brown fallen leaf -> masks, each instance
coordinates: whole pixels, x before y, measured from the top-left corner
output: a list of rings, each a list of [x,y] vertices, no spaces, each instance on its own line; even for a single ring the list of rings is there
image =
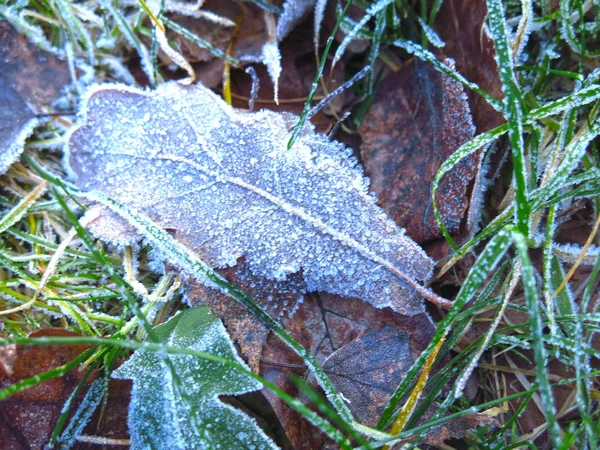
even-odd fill
[[[349,402],[350,408],[359,422],[368,426],[375,427],[380,416],[387,402],[414,361],[413,354],[409,345],[410,338],[408,330],[385,325],[385,328],[368,330],[330,355],[323,363],[323,367],[327,372],[336,388]]]
[[[306,295],[293,317],[281,316],[281,322],[297,341],[307,348],[324,367],[345,396],[352,398],[351,409],[362,418],[367,418],[370,412],[375,415],[382,409],[413,358],[425,349],[435,329],[428,317],[423,314],[411,317],[399,315],[388,309],[378,309],[355,299],[348,299],[324,293]],[[253,370],[260,369],[260,374],[293,396],[300,395],[296,386],[289,378],[290,372],[300,375],[308,375],[301,358],[267,330],[242,306],[224,294],[196,285],[188,296],[193,304],[208,304],[216,315],[223,320],[233,340],[240,345],[241,354],[249,360],[249,364]],[[366,345],[376,345],[376,340],[405,339],[399,349],[385,351],[395,356],[395,363],[386,370],[374,370],[355,380],[349,373],[363,372],[362,361],[367,355],[358,356],[346,364],[343,371],[334,367],[337,352],[345,353],[344,346],[350,345],[349,349]],[[293,448],[320,448],[325,438],[317,429],[288,407],[267,389],[263,392],[281,423]],[[233,271],[228,271],[228,279],[239,284],[244,290],[249,290],[253,282],[235,275]],[[366,404],[369,386],[376,384],[370,406]],[[272,292],[273,298],[270,305],[284,302],[280,293]],[[354,396],[358,406],[359,400],[357,396],[362,396],[364,409],[354,410]],[[382,346],[373,358],[381,357]],[[400,354],[407,356],[405,361]],[[332,356],[331,362],[325,362]]]
[[[411,360],[422,352],[433,335],[435,328],[425,314],[410,317],[395,313],[389,309],[376,309],[357,300],[345,299],[330,294],[315,294],[307,296],[295,315],[282,321],[287,330],[324,365],[335,383],[351,397],[350,408],[371,423],[374,417],[368,418],[369,414],[375,414],[383,408],[395,386],[390,391],[388,387],[400,381]],[[385,337],[403,340],[402,350],[394,354],[394,362],[387,371],[379,369],[367,374],[355,383],[347,378],[365,370],[360,357],[347,362],[343,369],[328,367],[327,358],[332,358],[331,367],[336,361],[336,351],[341,355],[346,354],[345,346],[350,344],[350,350]],[[291,367],[302,367],[302,360],[274,336],[270,336],[262,354],[261,375],[293,395],[299,395],[297,388],[289,379],[289,374],[292,370],[299,375],[305,374],[304,370]],[[319,448],[318,443],[324,439],[320,432],[284,404],[270,392],[265,392],[294,448],[306,448],[304,443],[313,442],[312,448]],[[368,389],[376,384],[379,389],[373,390],[372,404],[359,406],[359,398],[366,400]],[[359,338],[366,333],[366,338]],[[405,361],[400,353],[406,357]]]
[[[448,57],[454,60],[458,71],[485,91],[500,100],[503,96],[501,83],[499,77],[493,42],[484,25],[487,14],[487,6],[485,0],[449,0],[443,2],[434,25],[436,30],[446,45],[436,51],[437,55],[442,58]],[[478,135],[500,125],[505,122],[503,115],[494,109],[478,94],[469,90],[467,93],[473,121]],[[468,232],[477,231],[480,220],[483,203],[483,196],[488,174],[484,171],[483,154],[480,152],[473,157],[478,159],[478,169],[471,195],[467,225]],[[489,165],[498,166],[501,162],[503,157],[499,156]],[[470,264],[462,264],[470,268]]]
[[[437,51],[439,55],[452,58],[455,62],[458,71],[485,91],[497,98],[502,98],[502,91],[495,56],[495,52],[492,40],[485,29],[484,23],[487,16],[487,8],[485,0],[447,0],[442,3],[440,10],[436,17],[434,27],[446,45],[442,49]],[[502,114],[492,108],[479,94],[468,91],[469,100],[473,121],[478,133],[482,133],[500,125],[505,121]]]
[[[472,121],[466,96],[462,85],[437,71],[432,66],[417,60],[410,60],[400,71],[383,81],[373,103],[359,129],[362,139],[361,154],[366,173],[371,178],[371,189],[377,194],[379,201],[390,217],[407,230],[408,234],[420,244],[442,237],[434,215],[431,199],[431,183],[441,164],[463,144],[472,138],[475,131]],[[438,190],[437,203],[446,225],[451,233],[457,233],[468,207],[467,192],[475,173],[474,158],[465,158],[442,180]]]
[[[1,449],[40,449],[44,448],[53,430],[64,403],[79,380],[82,374],[74,370],[64,376],[41,383],[18,393],[0,402],[0,435],[3,439]],[[0,374],[0,389],[16,382],[62,365],[74,359],[89,347],[81,345],[69,345],[61,346],[54,345],[50,346],[18,346],[15,350],[16,354],[11,360],[9,374]],[[29,337],[81,336],[77,333],[62,329],[43,329],[32,333]]]
[[[60,60],[54,55],[39,49],[28,41],[26,37],[20,34],[7,22],[0,22],[0,91],[0,173],[5,172],[12,163],[16,161],[22,151],[25,140],[32,132],[39,122],[36,118],[36,114],[43,113],[45,107],[61,96],[61,92],[70,79],[68,68],[66,62]]]

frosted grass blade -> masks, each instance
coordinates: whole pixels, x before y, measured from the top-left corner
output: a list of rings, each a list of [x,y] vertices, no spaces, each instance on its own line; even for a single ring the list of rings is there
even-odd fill
[[[508,36],[504,16],[504,10],[501,0],[487,0],[488,12],[488,21],[492,38],[494,42],[495,50],[504,97],[504,115],[507,121],[509,142],[511,142],[516,209],[516,224],[518,228],[525,236],[529,236],[530,212],[530,206],[528,202],[528,193],[527,172],[523,132],[524,114],[523,116],[522,95],[515,74],[511,48],[508,41]]]

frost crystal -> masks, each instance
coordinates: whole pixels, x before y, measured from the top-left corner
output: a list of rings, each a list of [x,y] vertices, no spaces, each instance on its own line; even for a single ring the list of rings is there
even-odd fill
[[[347,148],[306,127],[291,150],[285,148],[297,117],[265,110],[255,113],[237,112],[205,87],[165,83],[152,93],[116,85],[97,88],[89,97],[84,108],[84,123],[70,137],[66,157],[79,188],[97,190],[149,216],[173,235],[175,239],[197,253],[213,268],[232,267],[242,255],[251,273],[270,280],[285,281],[294,273],[301,273],[308,291],[323,291],[362,299],[377,307],[389,307],[406,314],[422,312],[422,304],[409,284],[430,277],[433,262],[376,204],[376,197],[368,192],[368,181]]]
[[[225,449],[249,449],[264,450],[277,448],[253,420],[238,410],[219,401],[218,395],[237,395],[261,389],[262,385],[245,373],[219,362],[211,361],[190,355],[170,355],[169,359],[176,375],[176,381],[165,359],[166,354],[145,350],[139,350],[113,373],[113,378],[133,379],[132,395],[128,416],[132,450],[153,448],[163,450],[214,449],[216,444]],[[154,329],[161,343],[169,347],[191,349],[227,359],[249,370],[237,353],[223,325],[205,306],[186,310]]]

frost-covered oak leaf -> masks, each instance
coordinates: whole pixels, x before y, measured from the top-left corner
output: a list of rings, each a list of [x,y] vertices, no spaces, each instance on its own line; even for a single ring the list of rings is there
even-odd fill
[[[79,188],[87,190],[98,190],[150,217],[163,227],[173,232],[174,238],[196,252],[213,268],[233,267],[242,255],[250,272],[256,276],[283,282],[293,274],[301,272],[307,291],[323,291],[364,300],[379,308],[390,307],[399,312],[411,315],[422,311],[422,303],[416,294],[420,281],[430,277],[433,261],[376,205],[377,198],[368,191],[368,183],[350,150],[307,127],[290,150],[286,147],[297,116],[267,111],[252,113],[235,110],[202,85],[184,86],[173,82],[160,85],[155,91],[143,91],[124,86],[110,85],[97,88],[90,94],[83,109],[83,123],[69,138],[66,160]]]
[[[132,379],[133,385],[128,415],[128,422],[132,449],[159,449],[172,450],[197,449],[246,449],[265,450],[278,448],[253,420],[240,411],[220,401],[218,395],[237,395],[261,389],[262,385],[250,376],[225,364],[189,355],[169,355],[177,379],[173,379],[172,372],[164,358],[165,354],[147,350],[139,350],[113,373],[113,378]],[[166,346],[196,350],[224,358],[246,368],[245,364],[238,355],[223,325],[206,306],[187,309],[154,329],[160,343]]]

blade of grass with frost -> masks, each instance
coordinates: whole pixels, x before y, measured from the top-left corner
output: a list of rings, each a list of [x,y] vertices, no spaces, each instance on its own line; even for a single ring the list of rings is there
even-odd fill
[[[515,76],[512,54],[510,48],[504,16],[504,10],[501,0],[487,0],[488,12],[488,20],[491,36],[494,42],[495,52],[504,98],[504,104],[503,113],[507,121],[508,129],[508,135],[512,150],[513,168],[513,179],[515,192],[516,212],[516,224],[518,228],[525,236],[529,236],[530,216],[530,206],[527,199],[528,193],[527,172],[525,152],[523,137],[523,126],[524,120],[523,116],[522,95]]]
[[[532,207],[532,211],[538,211],[569,198],[577,198],[585,196],[593,196],[600,187],[600,170],[593,168],[575,175],[569,176],[560,187],[560,189],[547,190],[546,186],[537,189],[530,194],[530,199],[535,202]],[[572,188],[574,186],[579,184],[580,186]]]
[[[314,35],[313,40],[315,48],[315,54],[318,58],[318,50],[320,42],[320,34],[324,17],[325,11],[327,4],[327,0],[316,0],[314,11]]]
[[[427,40],[427,42],[431,43],[434,47],[439,48],[443,48],[446,44],[435,31],[422,17],[418,16],[417,19],[419,24],[423,30],[424,36]]]
[[[16,5],[12,6],[0,5],[0,17],[2,17],[6,20],[16,29],[41,49],[59,56],[64,56],[64,51],[55,47],[48,41],[40,27],[33,25],[24,19],[25,9],[19,12]]]
[[[393,421],[396,408],[403,397],[407,394],[407,390],[429,356],[435,349],[439,341],[447,334],[463,306],[475,296],[478,289],[490,272],[494,270],[512,243],[512,236],[509,230],[502,229],[490,240],[471,269],[456,298],[453,306],[446,315],[437,325],[437,329],[435,334],[425,351],[420,355],[411,368],[406,374],[404,379],[389,400],[377,424],[378,429],[387,429]]]
[[[27,155],[24,156],[28,161],[42,177],[53,184],[68,188],[71,193],[80,197],[92,199],[112,209],[142,231],[144,235],[165,255],[169,256],[170,261],[182,266],[188,272],[203,280],[208,284],[213,285],[245,306],[266,325],[274,331],[276,335],[302,358],[311,371],[342,418],[349,423],[353,422],[352,414],[345,402],[338,393],[328,377],[310,353],[303,347],[274,319],[250,297],[234,285],[228,282],[209,267],[200,259],[196,253],[174,240],[170,234],[143,215],[135,213],[128,208],[104,196],[100,193],[84,193],[74,186],[55,178],[44,170],[37,162]],[[87,237],[84,241],[90,250],[95,249],[92,241]],[[108,263],[108,270],[112,277],[114,270]],[[81,231],[86,235],[85,230]]]
[[[392,44],[402,49],[424,61],[431,63],[435,68],[459,82],[480,95],[496,110],[503,113],[504,108],[501,102],[483,90],[476,84],[469,81],[457,71],[453,70],[435,57],[435,55],[414,42],[403,39],[396,39]]]
[[[109,379],[106,377],[101,377],[93,381],[70,422],[67,427],[56,442],[56,447],[52,446],[51,448],[57,448],[61,450],[67,450],[71,448],[91,418],[94,412],[100,404],[102,400],[108,393],[108,383]]]
[[[366,74],[371,74],[372,66],[365,66],[349,80],[344,83],[333,91],[331,92],[309,111],[308,116],[309,120],[311,118],[319,112],[336,97],[349,88],[365,77]]]
[[[369,447],[368,442],[358,433],[354,426],[351,426],[342,419],[337,413],[322,397],[317,391],[316,389],[309,384],[302,378],[292,373],[289,376],[291,380],[298,388],[300,392],[304,396],[315,405],[316,405],[319,411],[325,415],[328,419],[339,427],[355,441],[361,445]]]
[[[347,35],[337,49],[332,62],[332,67],[334,67],[344,54],[347,47],[356,37],[358,32],[366,26],[370,19],[391,4],[393,4],[394,0],[377,0],[367,8],[363,17]]]
[[[596,85],[591,85],[547,104],[532,110],[526,115],[525,122],[528,124],[538,120],[557,115],[569,109],[584,106],[595,101],[600,98],[600,86]]]
[[[281,14],[284,10],[279,7],[274,5],[269,2],[262,0],[248,0],[251,2],[255,4],[266,11],[277,14]]]
[[[539,392],[544,410],[544,414],[548,423],[548,428],[550,439],[556,449],[560,444],[560,428],[557,421],[553,394],[550,385],[546,368],[548,361],[548,357],[543,338],[543,327],[539,308],[539,304],[533,267],[529,258],[528,252],[528,248],[525,236],[521,233],[517,231],[513,231],[512,235],[522,264],[522,274],[524,290],[529,313],[530,331],[533,344],[534,354],[536,366],[537,380],[539,384]]]
[[[390,445],[395,442],[416,437],[422,437],[433,428],[471,414],[487,410],[510,401],[515,400],[535,394],[538,388],[537,383],[533,383],[530,389],[512,394],[481,404],[472,407],[434,420],[427,421],[426,423],[404,431],[394,436],[371,443],[371,448],[380,448],[386,445]],[[567,386],[576,380],[573,378],[568,378],[552,384],[551,386]],[[589,374],[591,378],[595,373],[600,374],[600,370]],[[360,446],[357,450],[363,449]],[[505,446],[500,448],[504,450]]]
[[[507,125],[502,125],[487,132],[481,134],[464,144],[455,152],[443,162],[435,176],[432,185],[432,203],[437,222],[445,238],[454,250],[458,249],[444,224],[443,219],[437,205],[436,199],[436,195],[439,184],[444,175],[460,162],[460,160],[472,154],[488,144],[492,142],[507,131]]]
[[[319,84],[319,79],[321,78],[328,55],[335,36],[345,15],[353,1],[354,0],[348,0],[341,14],[338,18],[330,36],[327,41],[323,54],[317,70],[317,73],[309,91],[306,101],[297,123],[293,130],[287,145],[288,150],[292,147],[303,129],[309,114],[311,108],[311,104]]]
[[[472,374],[484,352],[488,347],[496,330],[499,325],[511,297],[517,285],[521,272],[520,264],[515,264],[513,270],[510,274],[506,291],[502,297],[502,300],[496,309],[490,325],[488,329],[483,335],[481,341],[471,354],[465,368],[461,373],[454,384],[450,393],[444,401],[441,406],[449,408],[455,400],[461,396],[468,380]]]
[[[552,274],[553,242],[554,234],[556,230],[555,216],[556,216],[556,206],[551,206],[548,211],[547,216],[545,237],[543,247],[543,276],[544,280],[543,287],[543,293],[545,301],[546,312],[549,322],[549,326],[552,334],[558,333],[557,325],[555,319],[555,308],[554,303],[552,300],[552,295],[556,286],[553,285]]]
[[[84,44],[83,47],[88,51],[89,64],[93,66],[96,62],[94,54],[95,46],[91,37],[86,28],[76,16],[73,10],[73,5],[65,0],[55,0],[53,2],[56,6],[60,16],[64,22],[67,30],[69,34],[72,34],[72,41],[78,41],[73,38],[77,38]]]
[[[367,81],[368,88],[367,92],[369,96],[373,95],[375,80],[376,77],[375,72],[375,64],[379,55],[381,43],[381,39],[386,26],[386,12],[385,10],[377,14],[375,27],[369,53],[369,62],[370,72]]]
[[[534,208],[545,199],[550,197],[560,190],[566,182],[571,173],[577,166],[584,155],[590,142],[600,133],[600,119],[596,119],[588,129],[587,126],[582,127],[571,142],[565,149],[563,158],[552,178],[547,185],[532,193],[530,199]]]
[[[47,183],[43,182],[36,187],[14,207],[0,219],[0,233],[4,233],[8,229],[21,220],[33,205],[46,191],[47,187]]]
[[[492,277],[485,286],[475,302],[472,306],[459,313],[454,320],[452,332],[446,340],[443,347],[440,351],[437,358],[436,364],[452,351],[456,345],[462,338],[464,333],[471,325],[474,319],[481,311],[486,310],[496,305],[500,302],[498,299],[489,299],[493,292],[503,279],[505,271],[508,267],[508,262],[505,262],[497,269]],[[484,337],[480,337],[477,341],[465,348],[448,363],[441,368],[432,376],[426,389],[427,395],[421,400],[420,404],[414,414],[414,418],[420,418],[443,390],[449,383],[451,379],[456,378],[459,374],[459,364],[463,365],[462,360],[466,360],[475,350],[479,342]]]
[[[187,355],[226,365],[256,380],[272,391],[291,408],[300,414],[336,442],[348,445],[345,438],[339,431],[309,408],[299,400],[294,398],[267,380],[228,359],[200,351],[188,348],[172,347],[147,341],[143,342],[111,338],[91,337],[46,337],[32,338],[24,337],[0,338],[0,347],[11,344],[22,345],[88,345],[96,347],[109,347],[156,352],[160,354],[177,356],[182,355]],[[63,375],[78,365],[82,360],[69,362],[69,368],[61,367],[62,373],[52,376],[55,378]],[[15,384],[0,390],[0,399],[5,398],[13,392]],[[86,350],[91,354],[95,349]],[[55,373],[56,369],[47,372]]]
[[[583,293],[580,308],[576,320],[576,337],[575,342],[576,346],[574,354],[575,356],[575,364],[577,383],[577,406],[584,422],[590,448],[597,448],[597,441],[598,443],[596,424],[593,417],[590,390],[594,386],[587,380],[587,375],[590,371],[590,357],[583,352],[583,343],[590,345],[595,333],[588,333],[584,330],[583,317],[587,313],[593,289],[595,285],[595,281],[600,270],[600,255],[596,260],[590,276],[588,283]]]
[[[134,32],[127,20],[117,8],[113,4],[112,0],[99,0],[103,8],[110,12],[114,19],[118,28],[126,39],[136,50],[141,59],[143,70],[149,78],[150,83],[152,86],[156,85],[157,81],[155,77],[154,64],[150,57],[147,49]]]

